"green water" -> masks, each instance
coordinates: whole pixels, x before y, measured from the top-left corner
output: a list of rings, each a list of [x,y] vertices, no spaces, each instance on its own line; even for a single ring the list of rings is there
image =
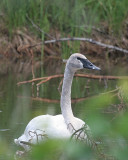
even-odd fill
[[[0,134],[0,139],[9,147],[7,148],[11,149],[14,154],[18,147],[14,144],[14,139],[19,137],[23,133],[26,126],[29,121],[36,116],[41,115],[49,114],[53,115],[60,114],[60,103],[59,105],[60,94],[58,88],[61,78],[51,80],[48,82],[41,85],[39,93],[39,98],[44,98],[50,102],[45,102],[44,99],[40,101],[32,99],[32,95],[36,96],[36,87],[32,90],[32,85],[28,84],[17,86],[17,82],[24,79],[24,75],[23,73],[19,75],[10,73],[8,75],[0,77]],[[91,79],[79,78],[74,78],[72,89],[72,98],[76,100],[80,98],[86,98],[72,103],[73,112],[75,116],[82,119],[88,123],[90,116],[90,110],[94,117],[103,110],[100,106],[100,101],[98,105],[98,103],[94,101],[94,105],[91,101],[96,100],[90,97],[97,96],[100,94],[114,89],[117,87],[118,83],[116,80],[106,81],[95,80]],[[108,74],[113,74],[117,73],[117,70],[112,70],[111,69],[104,71]],[[102,70],[101,72],[96,71],[92,71],[88,71],[91,74],[104,74]],[[124,70],[119,75],[127,75]],[[40,69],[36,76],[38,77],[41,73]],[[114,114],[110,114],[109,122]],[[31,75],[25,79],[31,79]],[[106,106],[110,106],[107,103]],[[113,103],[117,103],[116,101]]]

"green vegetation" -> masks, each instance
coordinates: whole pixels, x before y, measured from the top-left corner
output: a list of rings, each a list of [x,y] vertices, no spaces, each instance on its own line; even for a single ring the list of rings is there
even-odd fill
[[[55,159],[62,160],[75,160],[79,159],[96,160],[113,160],[118,159],[120,160],[127,159],[128,155],[127,149],[128,137],[127,130],[128,132],[128,109],[127,111],[128,103],[127,95],[128,91],[128,85],[127,81],[121,82],[117,85],[121,87],[120,89],[106,94],[100,94],[100,93],[104,92],[102,84],[95,80],[91,80],[89,84],[91,93],[87,96],[90,96],[89,98],[80,102],[71,104],[76,116],[81,118],[90,126],[92,133],[91,142],[93,143],[88,145],[86,142],[82,143],[71,141],[61,140],[50,140],[46,142],[39,145],[35,146],[29,154],[25,155],[19,159],[28,160],[39,160],[46,159],[50,160]],[[59,102],[58,104],[41,102],[37,101],[32,101],[27,98],[20,98],[23,96],[29,96],[28,91],[31,91],[31,85],[26,85],[21,87],[16,91],[21,94],[17,94],[15,90],[13,94],[7,91],[9,95],[6,96],[6,106],[0,108],[3,112],[1,113],[1,124],[2,128],[6,127],[11,129],[8,133],[1,132],[0,137],[0,159],[13,160],[15,152],[18,150],[23,150],[14,144],[13,139],[18,137],[23,131],[26,125],[30,119],[41,114],[45,114],[49,111],[51,110],[51,114],[56,114],[60,113]],[[48,97],[52,99],[58,99],[59,95],[57,91],[57,87],[59,83],[58,79],[57,81],[49,82],[44,84],[44,88],[40,90],[40,95]],[[87,91],[82,93],[81,91],[84,87],[87,82],[85,79],[74,79],[72,90],[72,96],[77,98],[87,95]],[[8,79],[8,87],[9,91],[12,91],[15,86],[12,82],[13,78]],[[94,141],[102,143],[94,146]],[[113,84],[113,88],[107,88],[110,90],[114,89],[115,86]],[[22,96],[18,98],[16,94],[21,95]],[[0,102],[4,102],[1,97]],[[19,124],[23,121],[23,125]],[[5,113],[8,114],[5,118]],[[97,96],[93,96],[94,93]],[[52,87],[52,92],[50,92]],[[4,89],[2,85],[3,91]],[[99,92],[98,96],[97,92]],[[5,126],[5,122],[7,123]]]
[[[72,90],[72,98],[78,98],[85,97],[85,99],[72,104],[75,115],[81,118],[90,126],[92,133],[92,140],[97,141],[101,141],[101,144],[97,147],[92,146],[94,145],[89,146],[85,143],[75,143],[72,141],[66,141],[52,140],[34,147],[31,153],[20,159],[33,160],[50,160],[54,159],[63,160],[87,160],[97,160],[99,159],[104,160],[108,159],[115,160],[113,159],[125,160],[128,156],[128,124],[128,85],[127,81],[118,83],[114,81],[108,81],[108,87],[106,90],[105,87],[104,81],[99,82],[96,80],[92,80],[78,79],[76,78],[73,83]],[[37,31],[30,22],[27,17],[28,17],[45,32],[53,34],[54,38],[54,30],[60,33],[61,37],[68,37],[66,36],[77,37],[81,36],[86,37],[92,33],[92,28],[104,28],[107,34],[119,35],[123,32],[122,29],[124,27],[128,17],[128,0],[60,0],[0,0],[0,16],[4,22],[10,34],[17,29],[25,27],[40,37],[42,40],[46,38],[44,34]],[[4,128],[11,129],[7,132],[0,132],[0,160],[9,160],[14,159],[14,155],[16,151],[21,149],[14,145],[13,139],[18,137],[23,131],[30,119],[41,114],[60,114],[60,109],[59,104],[35,101],[29,98],[32,94],[32,90],[31,85],[25,85],[17,89],[16,83],[18,80],[10,74],[6,80],[5,76],[0,82],[0,112],[0,125],[2,130]],[[57,79],[43,84],[40,88],[39,96],[46,98],[58,100],[60,95],[57,89],[61,79]],[[63,58],[67,58],[69,53],[80,50],[80,42],[69,42],[73,47],[69,47],[70,45],[62,41],[61,48],[63,54]],[[101,94],[101,93],[113,90],[117,87],[115,86],[120,86],[119,90],[114,91],[107,94]],[[37,77],[41,75],[45,76],[45,70],[42,66],[41,72]],[[55,70],[61,72],[61,68],[59,71],[60,64],[59,67],[54,69]],[[33,92],[36,96],[36,85]],[[50,67],[53,67],[52,62]],[[24,75],[22,75],[24,80]]]
[[[92,26],[98,27],[97,26],[101,27],[101,22],[103,22],[107,24],[110,32],[113,31],[120,32],[123,23],[126,19],[128,15],[127,14],[128,1],[126,0],[121,0],[123,1],[117,0],[76,0],[72,1],[64,0],[66,1],[60,0],[53,0],[55,1],[49,0],[15,0],[1,0],[0,3],[0,7],[1,13],[3,13],[6,21],[10,30],[20,26],[25,26],[23,25],[31,26],[31,23],[30,25],[26,16],[27,15],[46,32],[50,31],[49,30],[49,29],[56,28],[63,33],[67,33],[73,36],[79,35],[84,33],[84,27],[88,27],[89,32]]]
[[[113,36],[118,37],[119,35],[126,34],[126,28],[128,15],[127,13],[128,1],[126,0],[86,0],[70,0],[72,1],[67,0],[63,1],[63,0],[32,0],[0,0],[0,16],[3,19],[5,27],[9,30],[10,35],[14,34],[14,30],[18,29],[22,30],[24,27],[27,28],[28,33],[33,33],[37,36],[42,40],[48,38],[42,33],[33,27],[31,23],[28,19],[28,17],[42,30],[46,33],[48,33],[55,38],[62,37],[98,37],[97,35],[103,32],[103,35],[110,35],[110,40]],[[71,53],[80,51],[80,42],[70,42],[70,45],[65,42],[61,43],[61,50],[63,54],[63,58],[67,58],[69,55]],[[118,45],[122,48],[122,43],[115,42],[113,45]],[[92,34],[92,30],[94,31],[98,31],[96,35]],[[23,44],[25,44],[23,37]],[[42,56],[43,54],[43,47],[42,49]],[[111,40],[112,45],[113,40]],[[103,38],[103,40],[105,39],[107,38]]]

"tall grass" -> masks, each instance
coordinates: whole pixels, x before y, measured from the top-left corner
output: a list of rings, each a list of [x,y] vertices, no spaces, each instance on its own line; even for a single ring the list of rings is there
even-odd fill
[[[5,0],[1,0],[0,5],[0,9],[4,14],[8,23],[7,23],[9,28],[12,29],[16,27],[27,25],[28,27],[29,23],[26,17],[27,13],[31,19],[37,24],[46,31],[48,32],[50,28],[57,28],[62,32],[66,32],[72,35],[74,35],[79,32],[76,28],[80,29],[79,27],[83,26],[87,26],[91,27],[92,25],[96,26],[99,25],[100,27],[100,22],[106,22],[108,25],[110,30],[112,30],[118,32],[120,31],[122,24],[127,17],[127,13],[128,1],[126,0],[121,0],[123,1],[117,0],[97,0],[70,0],[72,1],[64,0],[66,1],[60,0],[41,0],[43,1],[37,0]],[[80,35],[80,30],[79,33]]]
[[[6,26],[9,30],[11,34],[16,28],[26,26],[38,35],[43,39],[44,35],[35,29],[29,21],[26,16],[27,15],[32,19],[34,23],[38,25],[43,31],[48,33],[51,30],[59,30],[59,31],[63,37],[67,36],[76,37],[74,36],[81,37],[79,36],[86,37],[91,33],[92,28],[103,28],[107,26],[107,32],[111,34],[115,33],[115,35],[120,35],[122,32],[122,27],[124,23],[128,16],[127,10],[128,4],[128,0],[106,0],[70,0],[72,1],[67,0],[63,1],[63,0],[34,0],[0,0],[0,12],[4,13],[4,18],[6,22]],[[71,48],[65,43],[62,44],[62,52],[65,53],[63,58],[68,57],[70,53],[79,52],[80,48],[80,42],[74,42]]]

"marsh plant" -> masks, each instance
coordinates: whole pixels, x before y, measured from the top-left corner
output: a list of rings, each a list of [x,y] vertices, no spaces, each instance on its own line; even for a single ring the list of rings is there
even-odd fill
[[[25,15],[27,15],[46,32],[53,28],[58,28],[62,33],[64,32],[69,34],[73,36],[77,34],[78,35],[79,35],[84,32],[84,28],[87,27],[89,32],[90,29],[95,26],[95,27],[99,26],[100,28],[100,23],[103,22],[107,23],[109,27],[108,27],[110,32],[113,31],[120,32],[120,28],[121,28],[124,21],[127,17],[127,11],[128,1],[126,0],[121,0],[123,1],[117,0],[97,0],[79,0],[71,1],[65,0],[67,1],[57,0],[52,1],[50,0],[41,0],[43,1],[37,0],[38,1],[30,0],[1,0],[0,3],[0,8],[1,12],[4,16],[10,30],[14,28],[26,25],[30,27],[31,27],[29,22]]]

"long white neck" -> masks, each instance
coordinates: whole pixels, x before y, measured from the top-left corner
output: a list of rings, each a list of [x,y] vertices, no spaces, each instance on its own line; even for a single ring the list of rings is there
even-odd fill
[[[66,66],[64,76],[63,84],[62,88],[61,101],[61,108],[62,114],[67,125],[72,122],[72,121],[74,117],[71,106],[71,90],[72,82],[74,74],[74,71],[72,71],[68,68],[67,64]]]

